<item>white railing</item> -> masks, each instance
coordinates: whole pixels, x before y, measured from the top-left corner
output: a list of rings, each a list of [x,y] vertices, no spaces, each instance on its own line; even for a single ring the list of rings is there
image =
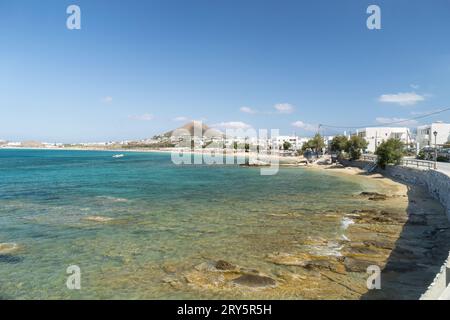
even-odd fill
[[[434,169],[435,167],[435,161],[421,160],[409,158],[404,158],[400,161],[399,165],[410,167],[422,168],[429,169]],[[377,155],[363,154],[360,158],[364,161],[376,162],[377,158]]]
[[[435,167],[435,162],[431,161],[424,160],[410,159],[405,159],[405,158],[400,161],[400,165],[411,167],[423,168],[430,169],[434,169]]]

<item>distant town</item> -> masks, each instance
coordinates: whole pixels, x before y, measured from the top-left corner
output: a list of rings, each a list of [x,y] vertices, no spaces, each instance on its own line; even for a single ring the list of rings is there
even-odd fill
[[[14,141],[0,140],[0,148],[24,148],[114,150],[169,150],[175,148],[190,148],[191,144],[201,148],[215,149],[220,148],[229,148],[240,151],[244,151],[276,148],[281,155],[290,156],[300,155],[309,149],[320,149],[321,153],[333,153],[333,142],[338,136],[349,138],[356,136],[366,141],[362,150],[364,154],[374,154],[380,144],[390,139],[399,140],[404,146],[405,152],[420,159],[433,160],[437,156],[437,161],[450,162],[450,124],[438,121],[412,129],[405,127],[371,127],[361,128],[352,132],[344,132],[340,135],[328,135],[320,134],[320,128],[313,138],[294,135],[281,135],[274,137],[263,138],[244,134],[236,135],[229,135],[200,123],[200,128],[196,128],[196,122],[190,122],[179,128],[147,139],[118,141],[73,143],[69,144],[56,142],[22,141]],[[319,139],[324,142],[319,144],[315,147],[310,143],[315,139]]]

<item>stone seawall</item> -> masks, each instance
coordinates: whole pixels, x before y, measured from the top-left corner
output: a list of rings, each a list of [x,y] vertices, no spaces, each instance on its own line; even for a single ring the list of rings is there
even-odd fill
[[[445,209],[447,217],[450,223],[450,178],[447,174],[433,170],[422,170],[408,167],[398,166],[388,166],[386,170],[378,169],[376,170],[382,174],[402,181],[411,184],[422,186],[429,192],[431,196],[439,201]],[[425,300],[432,299],[450,299],[450,254],[449,256],[442,266],[439,272],[424,294],[419,298]],[[342,160],[341,163],[346,166],[351,166],[363,169],[368,163],[367,161],[354,161]]]
[[[399,179],[408,183],[419,185],[425,187],[433,198],[437,199],[443,206],[445,208],[448,220],[450,221],[450,177],[444,173],[433,170],[423,170],[406,167],[396,166],[390,166],[386,168],[386,172],[391,176]]]

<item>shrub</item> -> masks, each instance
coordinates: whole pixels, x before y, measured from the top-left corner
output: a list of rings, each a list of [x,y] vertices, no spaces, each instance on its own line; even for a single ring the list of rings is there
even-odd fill
[[[377,163],[384,169],[387,164],[398,164],[402,158],[404,154],[403,147],[403,143],[398,139],[388,139],[379,145],[375,153],[378,157]]]
[[[292,144],[290,142],[286,141],[284,141],[283,146],[283,148],[285,151],[290,149],[292,146]]]
[[[426,159],[425,158],[425,152],[422,150],[420,150],[418,154],[417,159],[422,160]]]
[[[360,158],[363,149],[367,148],[368,143],[366,140],[360,137],[355,135],[356,136],[353,136],[348,140],[346,144],[345,151],[349,153],[350,155],[351,160],[356,160]]]
[[[332,152],[336,152],[340,153],[344,151],[345,151],[348,142],[348,138],[345,136],[342,135],[338,135],[334,137],[331,142],[330,148]]]
[[[303,152],[309,149],[313,150],[318,153],[322,151],[322,150],[325,146],[325,144],[323,140],[323,138],[320,134],[316,134],[313,138],[307,141],[307,142],[302,145],[302,150]]]

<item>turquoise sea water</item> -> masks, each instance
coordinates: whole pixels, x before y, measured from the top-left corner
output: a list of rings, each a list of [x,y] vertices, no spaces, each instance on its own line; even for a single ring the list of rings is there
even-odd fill
[[[208,259],[222,259],[272,274],[277,267],[266,262],[264,257],[272,252],[298,249],[297,240],[311,237],[338,238],[342,232],[339,221],[321,219],[325,212],[352,210],[361,206],[361,200],[353,195],[361,191],[377,187],[374,183],[301,168],[281,169],[276,176],[261,176],[258,168],[244,168],[237,166],[173,165],[169,154],[151,153],[126,153],[124,158],[112,158],[112,152],[36,150],[4,150],[0,151],[0,243],[16,243],[20,249],[10,254],[0,254],[0,298],[8,299],[95,298],[221,298],[221,293],[187,287],[174,288],[163,281],[169,268],[181,273]],[[82,271],[81,290],[68,290],[66,286],[66,267],[77,264]],[[92,216],[113,218],[108,222],[96,222],[85,219]]]

